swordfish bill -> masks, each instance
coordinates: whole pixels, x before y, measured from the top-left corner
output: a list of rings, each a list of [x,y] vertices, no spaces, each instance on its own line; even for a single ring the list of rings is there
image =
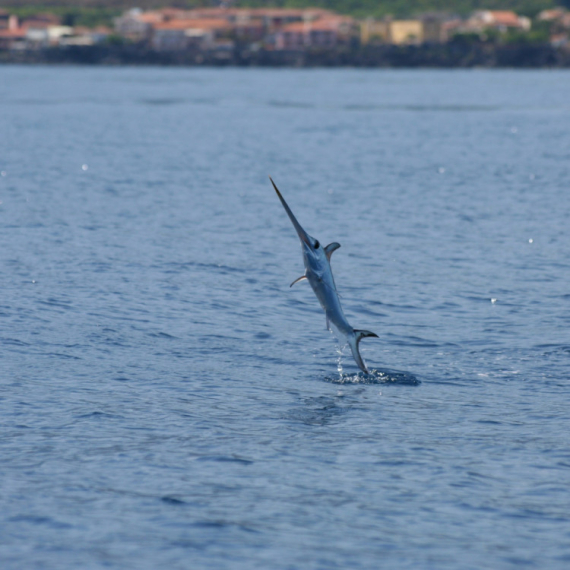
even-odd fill
[[[299,223],[272,179],[269,178],[300,239],[305,269],[305,273],[293,282],[291,286],[300,281],[307,280],[310,284],[325,313],[327,326],[329,330],[331,323],[346,337],[356,363],[361,370],[367,374],[370,373],[359,352],[359,343],[362,338],[369,337],[378,337],[375,333],[365,330],[353,329],[348,322],[341,306],[330,264],[331,254],[341,246],[335,242],[323,247],[318,240],[309,235]]]

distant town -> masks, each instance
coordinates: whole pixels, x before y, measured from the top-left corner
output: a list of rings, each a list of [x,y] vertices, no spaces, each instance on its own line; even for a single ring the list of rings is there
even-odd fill
[[[185,10],[173,8],[150,10],[132,9],[115,18],[112,26],[87,27],[70,25],[55,14],[40,13],[21,18],[7,10],[0,10],[0,62],[132,64],[207,65],[292,65],[427,66],[461,67],[472,66],[570,66],[570,11],[562,7],[542,11],[533,20],[509,10],[478,10],[466,17],[445,13],[429,13],[414,19],[358,19],[323,9],[251,8],[216,7]]]

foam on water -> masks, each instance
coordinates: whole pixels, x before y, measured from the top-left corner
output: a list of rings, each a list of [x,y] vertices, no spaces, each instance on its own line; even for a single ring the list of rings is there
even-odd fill
[[[341,373],[338,377],[334,376],[324,378],[328,382],[339,384],[392,384],[416,386],[422,383],[413,375],[406,372],[387,370],[380,370],[370,369],[369,375],[362,372],[354,374],[347,374]]]

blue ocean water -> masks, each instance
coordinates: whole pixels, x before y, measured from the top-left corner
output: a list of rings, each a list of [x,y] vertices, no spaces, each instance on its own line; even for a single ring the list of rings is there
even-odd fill
[[[567,568],[570,563],[570,239],[570,73],[566,71],[446,71],[97,68],[0,67],[0,557],[2,569],[203,569],[462,569]],[[331,261],[348,322],[380,336],[362,341],[363,355],[376,374],[364,378],[346,350],[341,362],[318,302],[306,282],[288,287],[303,271],[298,239],[266,176],[271,174],[303,226],[323,243],[341,242]]]

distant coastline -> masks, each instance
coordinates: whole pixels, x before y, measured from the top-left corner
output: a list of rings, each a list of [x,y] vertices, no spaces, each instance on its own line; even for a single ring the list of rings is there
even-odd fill
[[[382,68],[470,68],[474,67],[495,68],[570,68],[570,50],[554,47],[549,44],[535,44],[525,43],[500,45],[482,42],[470,43],[457,41],[445,44],[396,46],[392,45],[366,46],[353,49],[286,51],[236,49],[219,52],[205,53],[199,51],[165,52],[129,45],[106,45],[51,47],[34,50],[0,50],[0,64],[91,65],[118,66],[127,65],[176,66],[288,67],[359,67]]]
[[[473,67],[570,68],[570,10],[564,7],[544,10],[533,19],[508,10],[476,10],[467,17],[441,12],[424,14],[416,18],[400,20],[391,17],[358,19],[321,8],[238,8],[223,6],[191,9],[167,8],[143,11],[137,8],[128,10],[113,20],[113,26],[77,26],[69,14],[37,13],[22,17],[0,9],[0,63],[41,64],[208,66],[306,67],[465,68]]]

